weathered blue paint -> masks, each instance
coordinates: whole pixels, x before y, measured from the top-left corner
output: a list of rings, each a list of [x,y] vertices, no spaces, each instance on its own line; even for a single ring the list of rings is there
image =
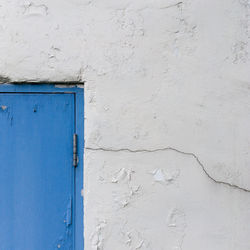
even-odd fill
[[[83,148],[84,144],[83,137],[83,89],[75,88],[58,88],[48,85],[9,85],[0,87],[0,204],[0,249],[8,250],[45,249],[65,249],[83,250],[83,200],[81,194],[83,183]],[[72,167],[72,138],[74,133],[78,134],[78,143],[79,163],[77,168]]]

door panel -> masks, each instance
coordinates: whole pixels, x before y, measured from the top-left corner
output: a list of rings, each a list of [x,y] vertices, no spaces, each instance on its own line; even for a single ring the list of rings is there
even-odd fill
[[[74,187],[72,160],[72,139],[74,131],[74,94],[7,93],[0,95],[0,226],[0,250],[30,250],[73,249],[73,201]]]

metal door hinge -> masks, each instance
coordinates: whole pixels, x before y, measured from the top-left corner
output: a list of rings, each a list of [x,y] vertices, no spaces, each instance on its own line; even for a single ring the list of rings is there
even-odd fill
[[[77,150],[78,152],[77,147],[77,134],[74,134],[73,137],[73,166],[76,167],[77,167],[78,161],[78,157],[77,152],[78,154]]]

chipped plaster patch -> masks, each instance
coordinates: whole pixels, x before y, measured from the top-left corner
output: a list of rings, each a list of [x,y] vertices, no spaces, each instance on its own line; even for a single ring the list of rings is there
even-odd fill
[[[179,175],[179,171],[176,171],[172,173],[167,173],[162,169],[155,169],[154,171],[149,174],[152,174],[153,176],[153,178],[155,182],[159,182],[163,183],[168,184],[174,181]]]
[[[23,6],[24,9],[23,14],[26,16],[44,16],[48,15],[48,7],[44,4],[36,4],[32,2],[28,2],[24,5]]]
[[[0,83],[7,83],[11,82],[11,78],[3,75],[0,75]]]
[[[142,241],[134,248],[137,249],[141,249],[144,243],[144,240],[140,240]]]
[[[97,224],[94,231],[91,236],[90,238],[92,245],[92,249],[95,250],[99,250],[103,249],[103,245],[104,239],[103,231],[105,228],[107,224],[108,223],[104,220],[100,220]]]
[[[129,182],[131,180],[131,176],[134,172],[135,171],[131,170],[128,169],[123,168],[121,169],[116,173],[114,175],[112,178],[111,182],[113,183],[117,183],[122,181],[125,180]]]
[[[167,219],[167,224],[175,238],[174,247],[173,249],[177,250],[181,250],[182,248],[183,243],[185,235],[187,225],[186,221],[186,217],[185,213],[182,210],[175,208],[170,211],[170,212]]]

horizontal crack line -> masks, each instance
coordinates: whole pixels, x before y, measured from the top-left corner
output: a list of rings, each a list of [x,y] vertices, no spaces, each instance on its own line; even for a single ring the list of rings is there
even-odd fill
[[[215,183],[223,185],[228,187],[231,188],[243,191],[244,192],[250,192],[250,190],[239,186],[234,184],[229,183],[227,182],[214,179],[208,172],[203,164],[198,157],[198,156],[193,153],[187,152],[182,151],[175,148],[169,147],[153,149],[152,150],[148,149],[137,149],[135,150],[127,148],[114,149],[110,148],[102,148],[104,147],[97,148],[87,147],[84,149],[92,151],[116,152],[121,152],[140,153],[150,153],[166,151],[172,151],[185,155],[190,156],[194,158],[198,164],[202,169],[206,176]]]
[[[178,3],[170,5],[163,7],[159,8],[162,9],[166,9],[174,7],[178,6],[177,7],[181,5],[182,4],[184,3],[182,2],[178,2]]]

